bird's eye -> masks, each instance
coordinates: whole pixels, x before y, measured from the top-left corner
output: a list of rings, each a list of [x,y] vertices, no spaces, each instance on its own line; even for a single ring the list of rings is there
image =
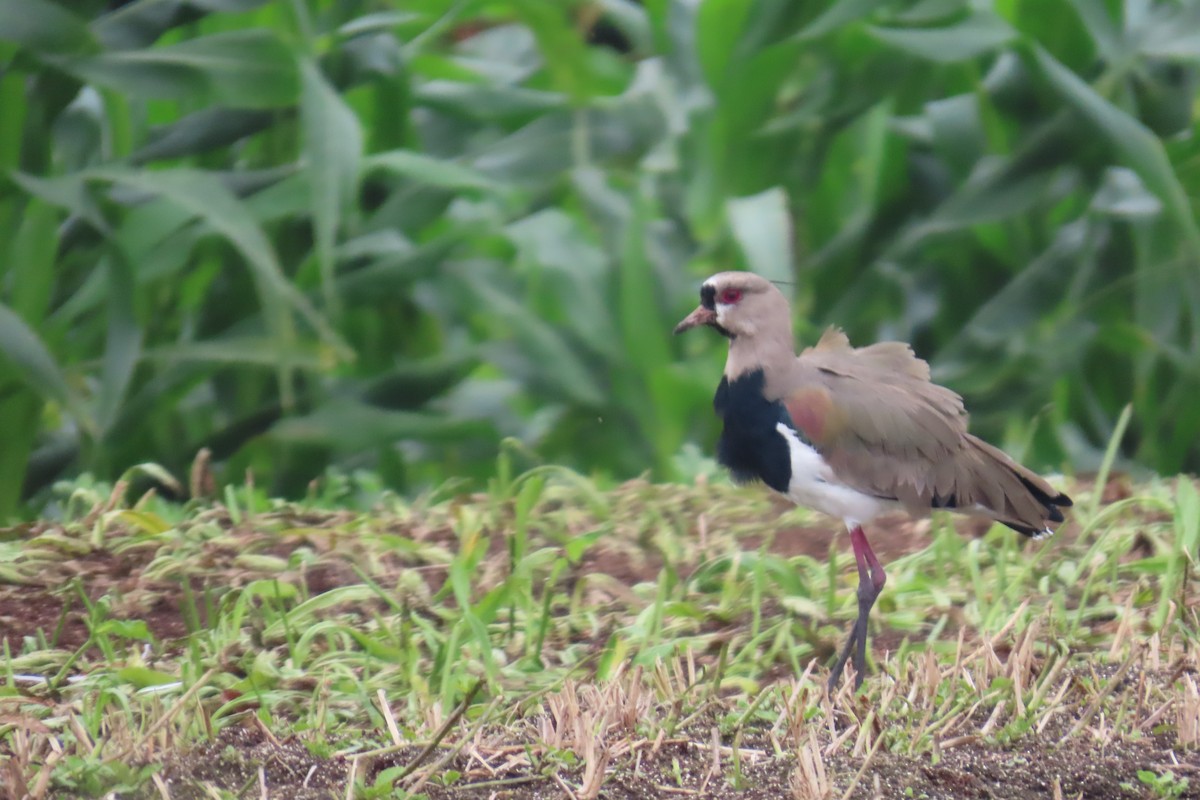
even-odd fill
[[[742,296],[742,290],[729,288],[722,291],[718,297],[718,301],[723,304],[730,305],[735,304],[741,300]]]

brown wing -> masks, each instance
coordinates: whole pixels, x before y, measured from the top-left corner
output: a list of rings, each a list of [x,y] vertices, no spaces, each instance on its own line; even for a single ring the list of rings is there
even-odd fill
[[[929,381],[929,365],[917,358],[906,344],[887,342],[856,349],[851,347],[844,333],[831,327],[814,347],[805,349],[777,384],[766,387],[769,394],[784,401],[795,426],[810,440],[842,481],[871,494],[897,498],[907,505],[929,507],[934,499],[953,493],[953,471],[949,466],[962,448],[967,420],[960,396]]]
[[[1062,497],[1044,481],[997,450],[967,433],[968,418],[959,394],[931,382],[928,363],[916,357],[908,345],[891,341],[854,349],[842,331],[829,328],[816,345],[801,352],[791,368],[766,387],[769,395],[783,401],[795,426],[817,448],[839,479],[861,491],[898,500],[915,512],[938,506],[972,511],[979,505],[1003,521],[1017,523],[1014,527],[1040,530],[1047,519],[1054,520],[1057,509],[1047,508],[1046,497]]]

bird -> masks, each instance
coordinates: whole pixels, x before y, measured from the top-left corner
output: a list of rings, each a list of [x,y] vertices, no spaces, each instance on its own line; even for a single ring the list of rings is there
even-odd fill
[[[732,271],[714,274],[700,285],[700,305],[675,326],[674,334],[705,325],[728,339],[728,357],[712,405],[724,424],[717,445],[717,459],[738,483],[759,481],[793,502],[844,520],[858,570],[858,613],[826,686],[833,693],[852,654],[857,692],[866,674],[868,616],[887,579],[862,527],[886,512],[903,511],[920,518],[939,508],[992,519],[1034,540],[1050,536],[1073,501],[1042,477],[968,431],[968,416],[960,395],[931,381],[929,366],[906,343],[889,341],[853,348],[843,330],[830,326],[815,344],[796,354],[789,301],[773,283],[755,273]]]

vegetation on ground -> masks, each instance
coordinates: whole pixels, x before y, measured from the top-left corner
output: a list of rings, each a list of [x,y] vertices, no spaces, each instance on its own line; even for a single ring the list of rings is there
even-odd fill
[[[1163,474],[1199,467],[1200,238],[1191,199],[1200,193],[1200,141],[1193,112],[1200,56],[1200,4],[1170,0],[824,0],[563,0],[293,0],[0,0],[0,419],[0,520],[44,509],[56,478],[89,472],[111,482],[130,465],[152,460],[178,472],[205,446],[230,482],[251,471],[278,496],[297,498],[326,465],[372,469],[406,492],[457,477],[485,483],[503,437],[518,437],[547,460],[598,475],[677,479],[680,447],[713,435],[707,407],[721,354],[710,342],[671,343],[668,330],[694,301],[698,277],[722,268],[749,268],[793,284],[803,339],[836,322],[858,340],[908,338],[975,410],[975,430],[1042,465],[1093,468],[1126,403],[1135,409],[1126,456]]]
[[[376,475],[325,476],[301,503],[273,500],[259,487],[243,484],[182,506],[101,483],[59,486],[65,519],[21,525],[0,540],[0,638],[0,794],[7,797],[283,798],[566,798],[1200,797],[1200,602],[1193,577],[1200,538],[1200,487],[1189,479],[1070,483],[1076,512],[1056,537],[1037,543],[985,522],[940,515],[930,520],[884,519],[869,532],[890,576],[872,621],[874,665],[862,692],[825,693],[824,676],[855,612],[853,559],[830,521],[759,492],[702,477],[687,485],[635,481],[605,486],[556,466],[517,472],[506,455],[486,493],[462,494],[450,487],[409,502],[383,489]]]

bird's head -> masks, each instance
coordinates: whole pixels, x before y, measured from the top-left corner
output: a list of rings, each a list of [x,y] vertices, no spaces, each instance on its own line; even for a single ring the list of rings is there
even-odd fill
[[[700,290],[701,304],[674,328],[675,335],[699,325],[710,326],[731,340],[761,336],[786,336],[790,341],[791,331],[790,311],[787,300],[777,287],[765,278],[749,272],[722,272],[712,276],[703,283]]]

